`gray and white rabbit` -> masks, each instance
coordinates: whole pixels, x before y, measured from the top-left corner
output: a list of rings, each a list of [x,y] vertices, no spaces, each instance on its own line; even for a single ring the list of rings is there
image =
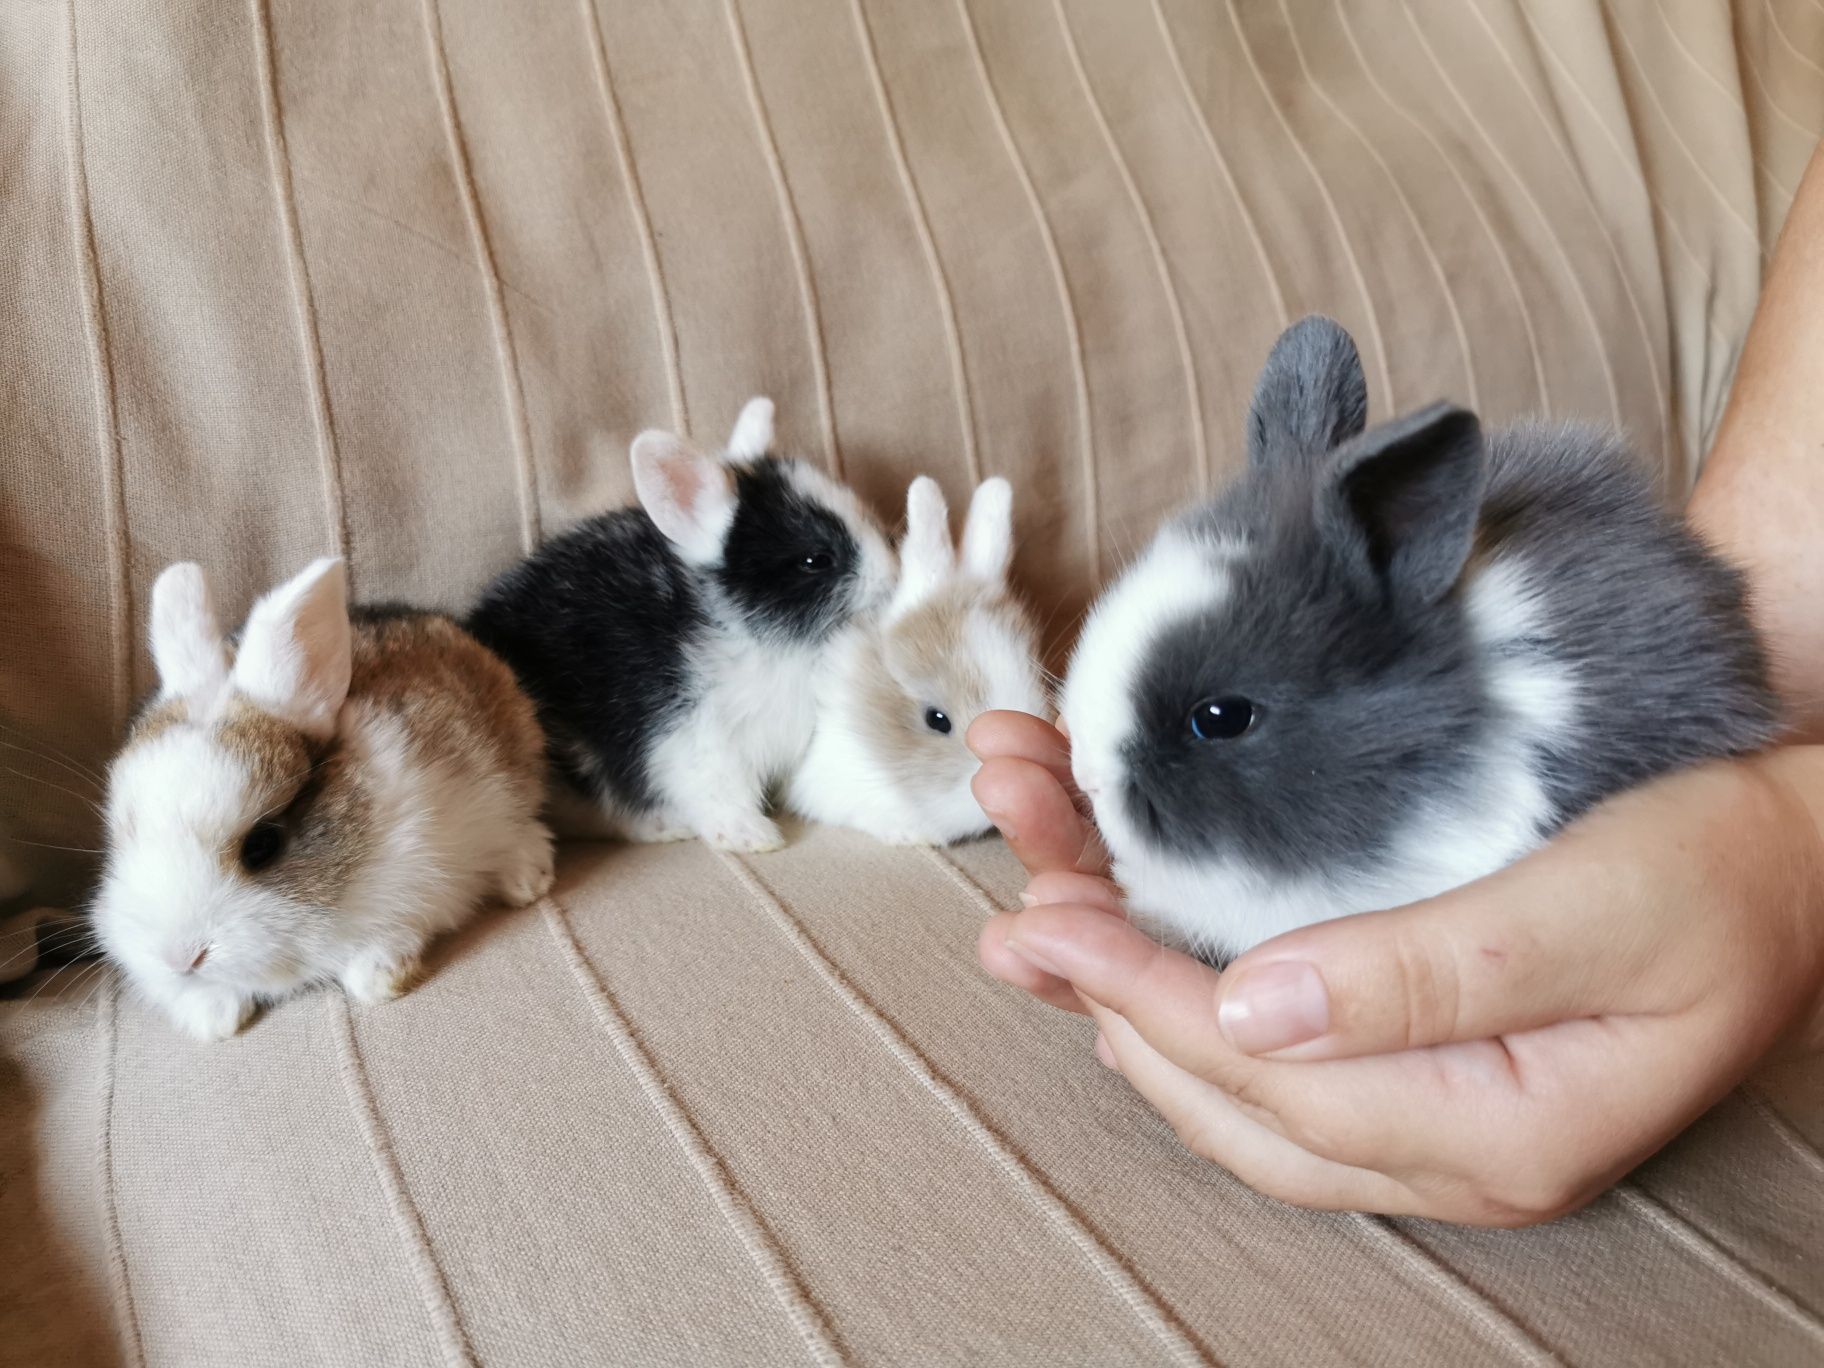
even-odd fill
[[[1247,425],[1248,470],[1219,498],[1172,521],[1097,603],[1076,647],[1061,699],[1078,785],[1090,801],[1135,917],[1163,938],[1218,961],[1303,924],[1434,896],[1508,864],[1603,798],[1684,765],[1750,751],[1774,739],[1780,722],[1740,577],[1660,503],[1638,463],[1616,435],[1596,428],[1530,423],[1485,433],[1473,413],[1441,402],[1366,431],[1366,385],[1354,342],[1334,321],[1311,316],[1280,337],[1257,384]]]

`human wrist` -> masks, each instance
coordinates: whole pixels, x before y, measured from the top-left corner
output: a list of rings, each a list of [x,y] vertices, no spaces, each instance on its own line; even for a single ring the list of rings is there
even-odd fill
[[[1784,825],[1778,857],[1789,867],[1793,884],[1789,969],[1797,976],[1800,1007],[1780,1042],[1781,1053],[1824,1053],[1824,744],[1781,746],[1757,758],[1756,768],[1775,789],[1793,820]]]

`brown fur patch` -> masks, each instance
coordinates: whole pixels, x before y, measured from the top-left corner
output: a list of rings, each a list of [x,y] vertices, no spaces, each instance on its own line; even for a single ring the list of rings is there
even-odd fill
[[[1005,616],[1016,629],[1024,625],[1018,607],[1002,596],[978,585],[960,584],[947,588],[894,623],[877,643],[871,643],[862,673],[869,713],[880,721],[869,738],[884,766],[902,778],[913,793],[940,791],[958,782],[975,769],[975,762],[963,742],[963,728],[986,704],[987,682],[964,647],[964,629],[972,615]],[[946,735],[932,731],[924,722],[924,708],[936,706],[952,715],[953,731]]]
[[[371,800],[346,752],[335,751],[315,766],[289,806],[279,816],[289,835],[287,854],[269,869],[247,876],[295,899],[324,907],[338,903],[356,869],[372,851],[374,834],[370,822]]]
[[[507,665],[451,619],[434,613],[371,611],[356,612],[351,697],[369,700],[402,719],[414,751],[422,757],[455,762],[464,767],[498,768],[535,808],[541,799],[545,773],[544,737],[533,707]]]
[[[126,740],[127,747],[149,741],[174,727],[189,721],[189,709],[183,698],[173,698],[157,702],[145,708],[132,722]]]

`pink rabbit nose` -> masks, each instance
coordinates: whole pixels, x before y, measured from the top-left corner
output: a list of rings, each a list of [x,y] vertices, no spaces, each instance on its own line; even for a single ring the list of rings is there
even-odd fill
[[[206,944],[195,948],[187,947],[174,949],[167,954],[167,962],[173,971],[181,975],[190,975],[201,967],[207,958],[209,948]]]

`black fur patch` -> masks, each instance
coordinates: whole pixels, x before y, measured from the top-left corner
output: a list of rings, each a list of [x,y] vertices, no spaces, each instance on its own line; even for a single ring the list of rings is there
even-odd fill
[[[685,563],[643,510],[632,508],[601,515],[550,541],[533,556],[502,574],[484,593],[467,626],[511,666],[539,710],[556,768],[587,793],[611,796],[630,812],[650,809],[656,800],[648,768],[652,747],[686,715],[701,691],[690,671],[689,650],[722,616],[737,615],[727,626],[792,642],[816,642],[835,630],[850,615],[862,550],[836,513],[801,494],[789,479],[786,461],[771,456],[734,467],[737,503],[722,563],[700,570]]]
[[[688,708],[692,695],[685,656],[689,642],[708,627],[701,584],[643,510],[624,509],[595,517],[545,544],[534,556],[504,572],[484,593],[467,624],[476,637],[510,664],[537,708],[550,740],[552,762],[590,794],[609,793],[634,811],[654,802],[646,765],[651,746],[667,729],[667,722]]]
[[[722,565],[715,573],[720,586],[758,634],[772,633],[807,643],[818,641],[836,629],[847,618],[861,552],[854,536],[838,516],[797,489],[779,458],[768,457],[736,468],[736,513],[726,541]]]

